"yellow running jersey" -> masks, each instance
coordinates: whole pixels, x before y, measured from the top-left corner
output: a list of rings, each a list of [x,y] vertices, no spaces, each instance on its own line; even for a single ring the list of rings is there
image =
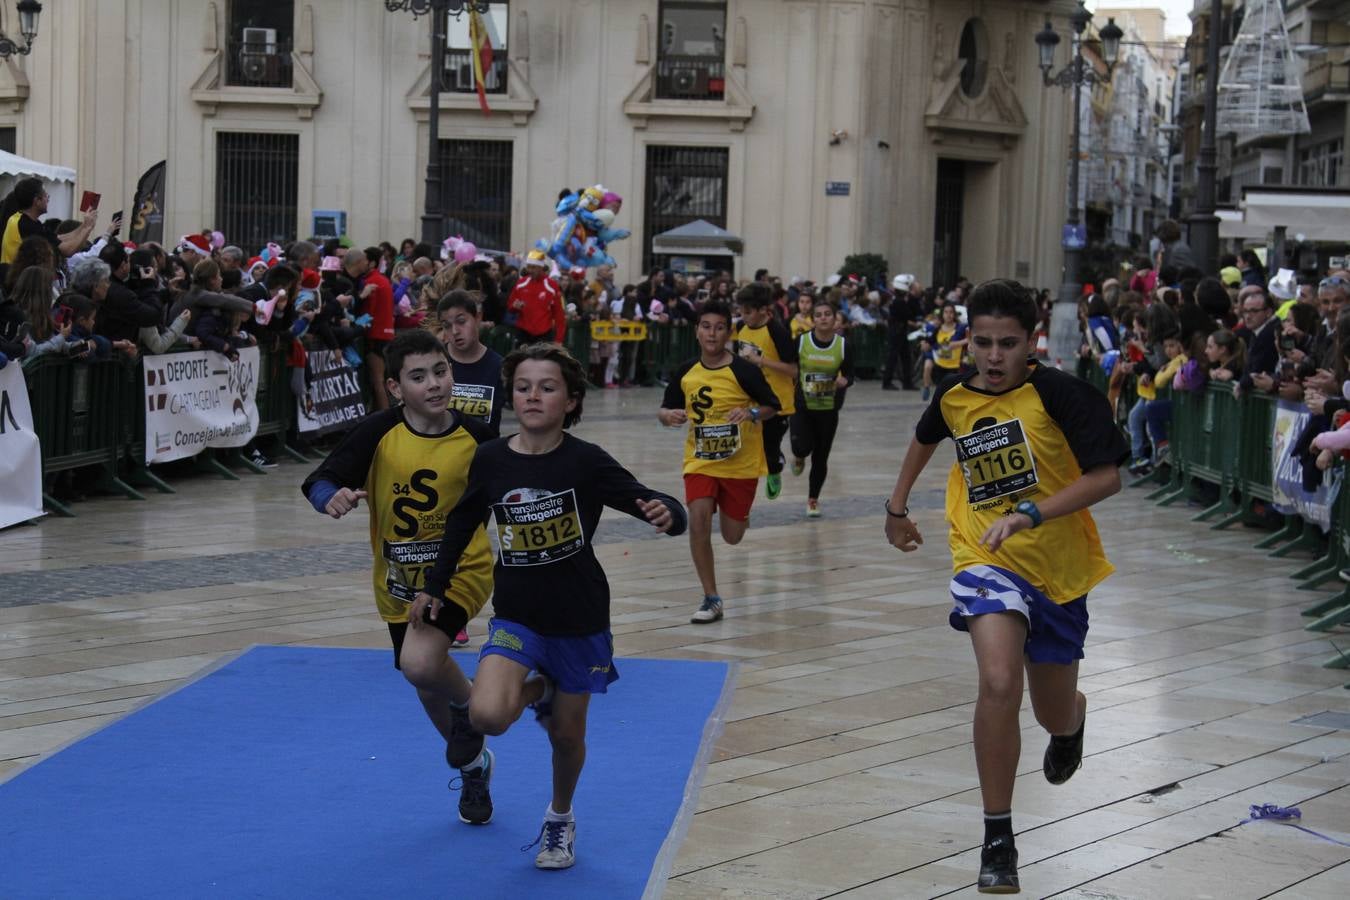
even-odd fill
[[[735,329],[735,353],[739,356],[762,355],[766,360],[796,364],[797,360],[797,346],[786,326],[772,317],[766,325],[754,328],[741,324]],[[795,412],[795,376],[763,368],[762,373],[779,401],[780,414],[786,416]]]
[[[374,559],[372,578],[378,612],[386,622],[406,622],[410,603],[424,586],[426,576],[435,564],[448,514],[464,493],[470,464],[479,445],[493,437],[487,424],[454,412],[452,426],[443,434],[427,435],[414,431],[405,421],[400,407],[366,417],[308,479],[302,489],[308,497],[312,486],[322,481],[348,488],[364,488],[368,495],[370,538]],[[478,527],[459,563],[447,599],[464,609],[470,621],[483,608],[492,590],[493,552],[484,528]]]
[[[1046,499],[1079,478],[1083,471],[1103,464],[1118,465],[1128,457],[1128,449],[1103,395],[1087,383],[1057,370],[1033,364],[1026,382],[998,395],[971,386],[970,377],[945,381],[918,422],[915,438],[927,445],[952,437],[957,457],[948,478],[945,503],[954,571],[982,564],[998,566],[1018,574],[1056,603],[1066,603],[1085,595],[1114,570],[1106,558],[1094,521],[1088,509],[1044,521],[1041,526],[1015,533],[994,553],[979,543],[984,532],[998,517],[1012,514],[1018,501]]]
[[[713,368],[705,367],[699,358],[692,360],[677,368],[668,383],[662,404],[665,409],[684,409],[689,418],[683,465],[683,474],[701,473],[720,478],[757,478],[768,472],[764,456],[761,424],[747,420],[735,424],[725,421],[731,409],[757,406],[778,409],[780,402],[759,368],[735,355],[729,364]]]

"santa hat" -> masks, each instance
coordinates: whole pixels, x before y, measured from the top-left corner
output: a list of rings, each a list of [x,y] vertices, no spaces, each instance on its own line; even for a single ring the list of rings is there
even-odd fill
[[[191,251],[199,254],[203,256],[210,256],[211,251],[209,239],[205,236],[200,234],[190,234],[182,237],[176,247],[174,252],[180,254],[185,251]]]
[[[301,288],[312,289],[317,289],[321,283],[321,277],[317,270],[307,268],[303,270],[300,282]]]

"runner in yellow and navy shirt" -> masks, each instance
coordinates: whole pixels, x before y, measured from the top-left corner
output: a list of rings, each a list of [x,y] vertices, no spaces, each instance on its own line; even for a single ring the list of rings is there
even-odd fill
[[[373,580],[378,610],[388,626],[394,650],[394,663],[415,688],[429,718],[446,741],[446,762],[459,770],[464,787],[458,809],[462,822],[484,825],[493,814],[488,786],[492,759],[481,734],[471,728],[468,717],[469,683],[449,653],[453,637],[480,611],[492,590],[492,551],[483,527],[478,527],[459,563],[448,613],[441,616],[433,628],[409,629],[409,608],[435,564],[447,517],[465,491],[470,464],[480,444],[493,438],[487,426],[446,407],[453,386],[447,350],[429,330],[412,330],[399,335],[385,348],[386,389],[401,405],[365,418],[303,483],[302,490],[316,510],[337,519],[353,511],[364,498],[369,502],[370,541],[374,552]]]
[[[951,624],[970,633],[980,675],[975,717],[975,749],[986,818],[978,887],[981,892],[1013,892],[1019,888],[1011,816],[1012,791],[1020,752],[1019,710],[1025,669],[1036,719],[1052,734],[1043,759],[1043,772],[1050,784],[1063,784],[1081,764],[1087,698],[1077,690],[1077,674],[1087,628],[1086,593],[1112,572],[1088,507],[1120,490],[1119,467],[1129,455],[1104,396],[1083,381],[1028,360],[1038,312],[1031,292],[1012,280],[983,282],[971,295],[968,311],[975,372],[945,381],[920,420],[887,505],[886,540],[902,551],[913,551],[923,541],[907,507],[910,490],[942,440],[952,437],[957,457],[948,479],[946,508],[953,565]]]
[[[788,429],[789,416],[795,411],[794,396],[797,368],[797,346],[788,329],[774,315],[771,287],[762,282],[753,282],[740,290],[736,296],[742,323],[735,330],[736,354],[760,369],[779,402],[779,416],[763,423],[763,445],[767,466],[766,497],[771,500],[777,498],[781,492],[781,473],[785,463],[781,448],[782,440]]]
[[[728,544],[739,544],[746,530],[758,480],[766,467],[761,423],[776,421],[779,401],[759,368],[727,350],[732,315],[726,304],[712,299],[701,309],[696,327],[701,356],[680,366],[669,380],[658,417],[664,426],[673,427],[688,424],[683,469],[688,510],[691,553],[704,593],[703,602],[690,621],[698,625],[722,619],[723,603],[716,586],[711,535],[713,512],[719,511],[720,534]]]

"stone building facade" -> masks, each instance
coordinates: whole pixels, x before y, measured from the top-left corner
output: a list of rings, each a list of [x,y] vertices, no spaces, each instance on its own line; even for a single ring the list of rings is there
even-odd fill
[[[1059,283],[1070,107],[1066,92],[1042,87],[1033,37],[1049,15],[1067,37],[1068,0],[957,0],[510,0],[491,12],[499,47],[489,77],[491,115],[482,114],[467,74],[463,22],[453,23],[439,122],[448,227],[500,249],[522,250],[547,232],[560,188],[602,182],[627,200],[618,222],[634,236],[611,246],[625,279],[637,279],[656,230],[703,217],[744,239],[734,268],[823,277],[852,252],[880,252],[892,267],[938,283],[1008,274],[1041,286]],[[239,241],[310,233],[313,210],[344,210],[349,234],[361,242],[418,235],[427,160],[430,17],[416,20],[375,0],[65,0],[47,5],[33,54],[0,64],[0,128],[21,155],[77,168],[81,188],[101,191],[105,210],[129,207],[139,173],[163,158],[168,161],[166,236],[217,226]]]

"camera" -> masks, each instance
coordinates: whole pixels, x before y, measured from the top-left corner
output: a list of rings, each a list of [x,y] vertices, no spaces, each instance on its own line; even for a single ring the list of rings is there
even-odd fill
[[[1291,334],[1281,334],[1279,341],[1279,346],[1282,351],[1289,351],[1295,349],[1296,345],[1295,337]]]

